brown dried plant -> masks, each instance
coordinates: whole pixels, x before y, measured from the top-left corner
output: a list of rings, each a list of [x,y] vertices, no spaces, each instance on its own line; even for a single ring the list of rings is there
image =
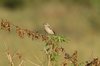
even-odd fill
[[[10,27],[10,23],[6,20],[5,22],[2,18],[1,25],[1,29],[4,29],[10,32],[11,28]]]
[[[15,66],[14,59],[17,58],[18,58],[20,63],[19,62],[18,66],[22,66],[24,60],[22,59],[22,55],[20,53],[16,53],[12,54],[8,48],[6,51],[7,52],[5,52],[7,57],[10,64],[10,66]]]
[[[17,33],[20,38],[25,38],[27,36],[33,40],[36,39],[40,39],[46,43],[46,48],[47,46],[49,47],[45,49],[47,50],[45,50],[47,54],[48,60],[48,66],[51,66],[49,65],[53,66],[51,62],[55,62],[56,60],[56,56],[60,54],[58,53],[62,53],[66,56],[65,50],[64,48],[59,46],[59,43],[64,42],[66,41],[61,37],[57,36],[51,36],[53,37],[50,36],[41,34],[36,31],[28,30],[29,29],[24,29],[20,27],[10,23],[9,21],[5,20],[5,22],[2,18],[1,25],[1,29],[2,29],[6,30],[10,32],[11,30],[11,28],[15,27],[16,35]],[[78,57],[76,57],[77,53],[74,53],[70,58],[67,58],[68,59],[71,59],[69,60],[73,62],[72,63],[76,64],[77,60],[76,58]],[[19,60],[21,57],[22,56],[19,56]],[[11,59],[10,62],[12,62]],[[66,58],[66,57],[65,58],[64,56],[65,60]],[[64,66],[66,65],[65,63]],[[13,63],[12,64],[13,66]]]
[[[71,55],[69,55],[69,54],[65,52],[64,55],[64,63],[63,61],[62,66],[67,66],[67,64],[68,62],[66,61],[71,61],[69,62],[75,66],[79,66],[78,65],[77,61],[78,63],[77,55],[77,51],[76,51]]]
[[[60,43],[65,42],[65,39],[61,36],[56,36],[58,35],[54,36],[53,35],[51,36],[39,33],[37,31],[33,31],[28,29],[25,29],[10,23],[8,20],[3,20],[2,18],[1,23],[1,29],[3,30],[7,30],[5,31],[11,32],[11,30],[14,26],[15,28],[16,34],[21,38],[25,38],[26,36],[32,39],[33,40],[41,40],[45,42],[45,47],[47,48],[44,48],[44,50],[46,54],[46,56],[48,60],[47,63],[48,61],[48,65],[46,66],[55,66],[54,62],[55,63],[57,59],[57,55],[58,57],[61,53],[64,60],[61,65],[55,65],[58,66],[69,66],[67,65],[69,60],[73,66],[79,66],[78,61],[78,57],[77,59],[78,55],[77,51],[76,51],[71,55],[67,53],[63,47],[58,44],[62,44]],[[87,62],[85,66],[100,66],[100,60],[99,62],[98,58],[94,58],[91,62]],[[11,65],[12,66],[14,66],[13,57],[10,53],[11,52],[7,51],[6,54],[9,61]],[[24,61],[26,61],[22,59],[22,55],[20,53],[16,53],[16,54],[18,57],[20,61],[19,65],[17,66],[22,66],[23,62]],[[41,65],[35,64],[34,62],[30,62],[32,61],[26,59],[26,60],[34,65],[39,66]]]
[[[98,58],[94,58],[93,60],[89,62],[90,61],[87,61],[85,66],[100,66],[100,60]]]

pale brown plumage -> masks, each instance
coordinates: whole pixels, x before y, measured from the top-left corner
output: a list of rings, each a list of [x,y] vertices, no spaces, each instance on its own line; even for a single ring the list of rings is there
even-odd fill
[[[44,23],[44,28],[47,33],[53,35],[55,35],[55,33],[51,27],[47,22],[45,25]]]

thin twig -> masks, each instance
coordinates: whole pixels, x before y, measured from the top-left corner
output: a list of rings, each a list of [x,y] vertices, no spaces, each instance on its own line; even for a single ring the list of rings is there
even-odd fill
[[[41,66],[37,64],[28,59],[25,60],[32,64],[36,66]]]
[[[48,54],[48,66],[52,66],[51,65],[50,54],[49,56]]]
[[[9,52],[6,52],[7,57],[11,65],[12,66],[14,66],[13,60]]]
[[[18,66],[22,66],[22,65],[24,61],[22,60]]]
[[[45,53],[48,54],[47,50],[46,49],[45,47],[44,49]]]
[[[42,62],[37,56],[33,56],[40,62],[38,63],[42,63]]]

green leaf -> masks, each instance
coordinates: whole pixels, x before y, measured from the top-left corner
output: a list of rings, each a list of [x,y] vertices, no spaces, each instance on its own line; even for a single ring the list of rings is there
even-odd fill
[[[57,61],[59,57],[58,53],[54,52],[51,54],[51,61]]]

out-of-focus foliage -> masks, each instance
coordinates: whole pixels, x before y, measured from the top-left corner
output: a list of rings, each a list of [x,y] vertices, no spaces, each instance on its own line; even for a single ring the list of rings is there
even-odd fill
[[[100,22],[98,21],[100,21],[97,17],[93,17],[89,19],[90,26],[94,29],[92,30],[95,30],[96,32],[100,31]]]
[[[15,9],[21,7],[24,3],[24,1],[22,0],[1,0],[1,3],[3,7],[10,9]]]
[[[3,4],[1,5],[7,8],[14,9],[21,7],[21,5],[22,7],[24,3],[29,3],[29,2],[34,5],[37,6],[35,5],[40,5],[45,3],[54,2],[59,2],[65,4],[70,4],[68,3],[72,4],[76,4],[88,7],[92,7],[94,5],[99,5],[99,0],[94,0],[96,1],[92,0],[0,0],[0,4]]]
[[[61,2],[70,3],[68,2],[73,3],[86,6],[91,6],[91,0],[58,0]]]

